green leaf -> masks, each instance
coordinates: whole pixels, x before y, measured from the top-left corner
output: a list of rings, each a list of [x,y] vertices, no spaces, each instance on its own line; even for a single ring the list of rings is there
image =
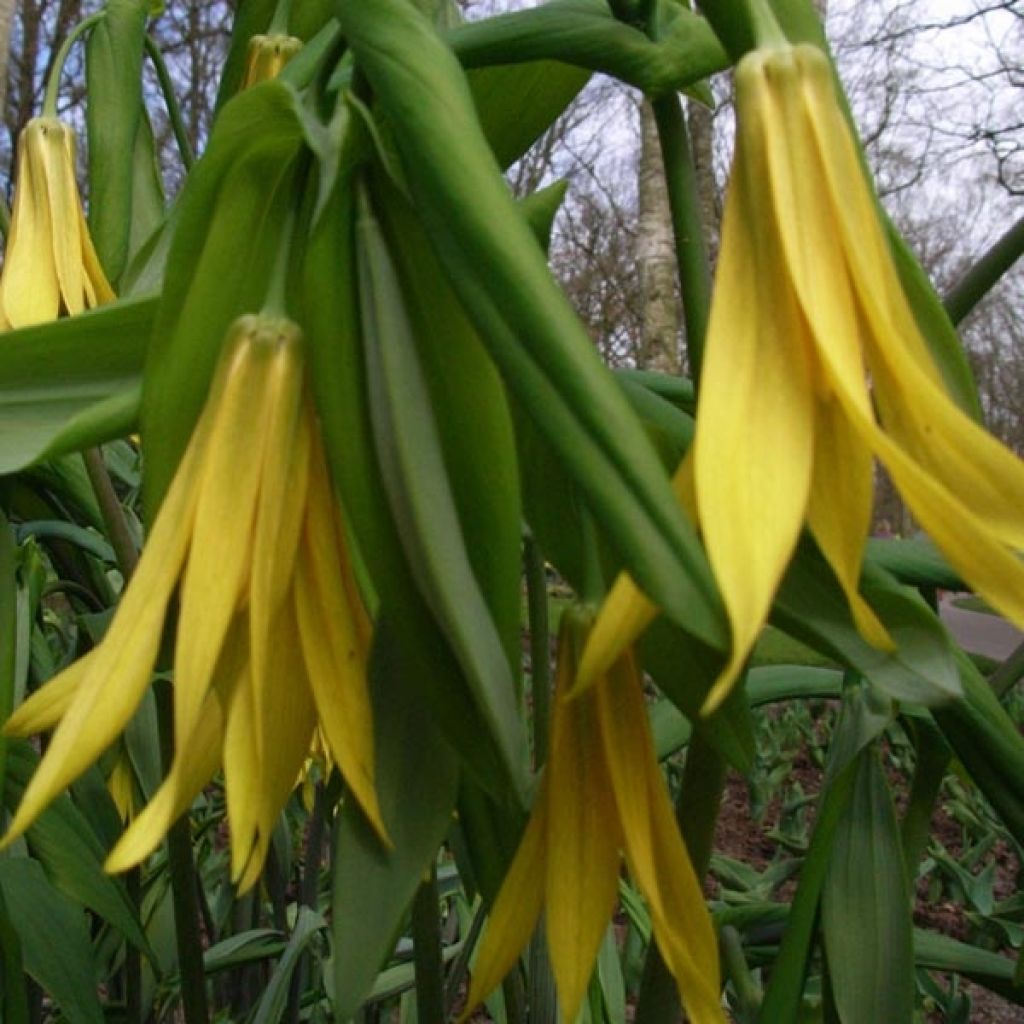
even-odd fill
[[[949,705],[932,709],[932,714],[941,732],[975,783],[988,799],[1018,841],[1024,843],[1024,739],[984,679],[967,656],[961,652],[956,656],[964,691],[964,698]]]
[[[0,474],[11,473],[41,459],[130,433],[137,415],[140,375],[156,310],[156,299],[145,298],[119,302],[45,325],[29,327],[6,334],[0,347]]]
[[[868,557],[875,564],[889,572],[900,582],[917,587],[934,587],[953,590],[966,589],[959,575],[949,566],[944,557],[931,540],[924,536],[909,539],[891,538],[869,538],[867,548]]]
[[[299,162],[305,139],[301,100],[290,87],[274,80],[243,92],[220,113],[204,157],[193,167],[180,198],[163,291],[145,368],[142,416],[142,431],[146,460],[145,496],[148,515],[155,515],[205,402],[209,384],[228,329],[239,315],[259,312],[266,306],[269,285],[292,222]]]
[[[417,210],[454,288],[512,392],[537,423],[583,489],[593,513],[642,585],[670,616],[716,647],[727,643],[724,615],[702,550],[679,508],[663,469],[626,402],[597,355],[583,327],[550,274],[542,252],[511,197],[480,128],[464,77],[455,59],[426,20],[402,0],[344,3],[338,8],[344,32],[392,128]]]
[[[21,945],[10,918],[3,896],[2,887],[0,887],[0,978],[3,982],[0,992],[0,1012],[6,1024],[31,1024],[21,951]]]
[[[27,858],[9,856],[0,859],[0,886],[11,924],[20,941],[25,971],[50,995],[70,1024],[104,1024],[104,1014],[96,992],[95,966],[85,913],[48,882],[39,864]]]
[[[520,540],[521,520],[518,467],[512,421],[502,382],[451,290],[416,219],[395,190],[381,190],[380,214],[398,275],[435,424],[470,564],[497,629],[510,667],[518,675],[521,652],[520,615]],[[541,217],[548,210],[540,205]]]
[[[105,873],[103,867],[106,851],[72,800],[65,793],[49,805],[28,831],[26,838],[31,853],[44,870],[49,881],[65,895],[95,912],[115,927],[140,950],[152,957],[152,952],[142,930],[137,911],[121,881]],[[9,767],[4,794],[5,806],[15,808],[39,762],[39,757],[27,741],[12,741],[9,750]]]
[[[913,936],[915,959],[918,966],[940,971],[955,972],[978,982],[1018,1005],[1024,1004],[1024,986],[1015,986],[1013,982],[1015,965],[1013,960],[994,952],[976,947],[942,934],[915,928]]]
[[[252,1024],[277,1024],[281,1019],[287,1004],[290,984],[303,952],[319,932],[328,925],[319,914],[305,906],[300,906],[293,930],[280,960],[273,971],[255,1011]]]
[[[657,4],[660,33],[655,42],[641,30],[615,18],[604,0],[554,0],[539,6],[461,25],[447,32],[446,39],[465,68],[557,60],[592,71],[607,73],[654,96],[684,89],[729,66],[728,57],[706,20],[678,4],[662,0]]]
[[[0,727],[8,720],[14,708],[18,638],[17,619],[18,588],[17,577],[17,550],[12,529],[2,509],[0,509]],[[0,793],[4,792],[7,764],[8,739],[0,732]]]
[[[334,1012],[338,1020],[349,1020],[366,998],[395,945],[405,914],[427,865],[432,861],[449,827],[456,798],[458,774],[456,759],[432,724],[432,717],[407,682],[417,668],[387,620],[378,622],[370,666],[376,738],[376,783],[381,809],[393,846],[385,850],[352,803],[343,805],[335,839],[332,928],[335,999]]]
[[[847,601],[827,564],[808,538],[803,540],[778,592],[771,621],[803,642],[839,660],[869,678],[881,691],[897,699],[926,704],[940,704],[962,693],[949,635],[935,614],[916,593],[897,584],[886,572],[869,562],[864,565],[860,591],[888,629],[898,648],[891,652],[880,651],[864,641],[854,625]]]
[[[377,462],[366,391],[366,370],[358,315],[352,162],[362,149],[358,131],[341,132],[342,148],[322,174],[333,186],[314,226],[303,258],[301,319],[309,345],[310,375],[332,475],[369,580],[403,644],[414,656],[409,659],[415,670],[409,682],[424,695],[440,728],[481,785],[498,792],[505,786],[505,774],[494,743],[487,741],[488,729],[470,694],[458,662],[413,579],[392,515]]]
[[[107,0],[103,17],[90,32],[86,49],[88,150],[90,195],[89,227],[102,266],[111,282],[118,279],[127,262],[134,207],[133,200],[136,142],[143,117],[142,86],[142,64],[149,0]]]
[[[822,922],[832,996],[844,1024],[876,1024],[880,1021],[911,1024],[914,1006],[913,956],[911,904],[895,811],[876,745],[872,744],[858,755],[851,795],[836,832],[827,878],[822,893]]]
[[[248,963],[258,962],[279,956],[286,947],[287,942],[278,930],[267,928],[257,928],[233,935],[215,944],[204,952],[204,969],[206,974],[212,974]]]
[[[388,498],[403,547],[420,591],[431,608],[462,667],[478,707],[502,755],[510,782],[525,799],[525,740],[518,712],[516,686],[504,649],[471,564],[450,485],[434,411],[394,267],[380,228],[367,207],[361,211],[357,227],[357,259],[370,407],[376,449]]]
[[[127,243],[127,257],[123,267],[128,268],[150,240],[155,238],[165,223],[165,198],[153,131],[149,118],[143,110],[132,151],[132,204],[130,228]],[[124,280],[122,271],[119,281]]]

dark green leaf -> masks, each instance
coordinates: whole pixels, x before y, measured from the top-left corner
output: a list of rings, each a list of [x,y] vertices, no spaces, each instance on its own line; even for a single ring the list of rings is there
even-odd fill
[[[278,1024],[287,1005],[290,984],[303,952],[320,930],[326,928],[326,923],[320,915],[307,907],[300,905],[295,925],[282,956],[272,973],[256,1009],[252,1024]]]
[[[146,298],[120,302],[45,325],[26,328],[6,334],[0,350],[0,474],[13,472],[39,459],[125,435],[132,430],[138,410],[140,376],[156,310],[156,299]]]
[[[27,858],[0,857],[0,885],[11,923],[20,941],[25,971],[49,994],[71,1024],[104,1024],[104,1014],[96,992],[95,966],[85,913],[48,882],[39,864]]]
[[[150,5],[149,0],[107,0],[103,17],[91,31],[87,45],[87,116],[90,198],[89,227],[102,265],[110,281],[116,281],[125,267],[129,253],[129,239],[135,211],[133,200],[136,144],[143,115],[142,90],[142,63],[146,26]]]
[[[417,667],[408,660],[413,652],[403,650],[387,620],[378,623],[371,663],[371,682],[374,704],[377,790],[383,818],[394,846],[385,850],[357,809],[347,802],[341,813],[335,843],[333,894],[333,957],[336,1018],[348,1021],[366,998],[396,942],[402,922],[424,870],[433,859],[449,827],[455,803],[458,774],[456,759],[432,724],[432,716],[407,684]]]
[[[893,1024],[911,1024],[914,1005],[913,959],[911,904],[895,810],[875,744],[863,750],[857,759],[852,792],[836,832],[826,881],[822,893],[822,922],[832,996],[844,1024],[876,1024],[881,1021]]]

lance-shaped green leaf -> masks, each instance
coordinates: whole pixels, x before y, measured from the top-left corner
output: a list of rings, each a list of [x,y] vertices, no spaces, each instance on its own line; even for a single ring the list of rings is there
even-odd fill
[[[843,1024],[875,1024],[880,1021],[909,1023],[913,1015],[914,994],[911,904],[895,811],[875,744],[859,753],[851,795],[836,831],[828,873],[822,893],[822,924],[833,998]]]
[[[656,42],[639,29],[615,18],[604,0],[556,0],[539,6],[464,24],[451,30],[444,36],[465,68],[554,60],[609,74],[653,96],[685,88],[728,66],[728,55],[706,21],[686,8],[668,0],[659,0],[660,33]]]
[[[204,158],[191,171],[180,199],[163,292],[145,369],[142,431],[146,457],[145,495],[148,514],[153,517],[180,459],[205,400],[210,379],[230,324],[240,315],[264,309],[270,282],[291,228],[297,199],[296,187],[299,157],[304,150],[304,121],[297,94],[285,84],[273,80],[246,91],[221,112]]]
[[[17,550],[12,529],[2,509],[0,509],[0,726],[9,718],[14,706],[16,675],[18,584],[17,579]],[[0,733],[0,793],[3,793],[7,766],[8,739]]]
[[[89,227],[101,263],[109,279],[115,283],[127,263],[133,210],[134,168],[136,141],[143,114],[142,85],[142,65],[146,25],[151,6],[149,0],[107,0],[103,17],[90,33],[86,53],[87,93],[87,116],[90,198]]]
[[[69,318],[8,333],[0,346],[0,474],[13,472],[39,460],[130,433],[137,417],[142,368],[157,306],[156,299],[148,298],[119,302]]]
[[[22,959],[21,946],[0,887],[0,976],[5,980],[0,997],[0,1010],[3,1014],[4,1021],[13,1024],[30,1024],[30,1015]]]
[[[451,290],[416,219],[396,190],[381,187],[377,206],[399,276],[420,365],[469,561],[501,640],[509,664],[517,674],[521,650],[520,621],[520,539],[521,519],[518,469],[513,426],[503,386],[490,359]]]
[[[950,639],[939,619],[918,595],[896,583],[886,572],[869,562],[865,564],[860,590],[898,645],[892,652],[878,650],[867,643],[856,629],[846,600],[828,565],[807,537],[801,543],[782,584],[772,612],[772,621],[805,643],[841,661],[867,677],[884,692],[897,699],[926,704],[938,704],[960,695],[961,688]]]
[[[525,745],[517,704],[516,685],[499,636],[470,561],[451,489],[429,390],[404,305],[404,299],[385,240],[366,200],[360,209],[357,224],[357,258],[362,326],[374,440],[386,492],[402,545],[419,588],[438,621],[464,671],[475,700],[502,755],[510,779],[525,800]]]
[[[438,725],[480,784],[497,793],[507,788],[504,770],[483,718],[468,691],[462,671],[415,582],[394,522],[377,463],[367,397],[365,360],[359,322],[356,277],[353,165],[362,151],[355,131],[342,133],[342,150],[322,173],[335,183],[312,229],[302,259],[301,316],[309,346],[310,375],[333,479],[340,494],[347,522],[356,539],[366,574],[404,647],[415,653],[409,659],[415,670],[410,681],[428,703]]]
[[[66,794],[61,796],[39,817],[26,836],[29,848],[34,858],[42,867],[51,883],[67,896],[98,914],[116,928],[139,949],[153,956],[142,929],[138,914],[121,880],[106,874],[102,867],[107,853],[78,808]],[[31,777],[39,763],[39,757],[28,741],[12,741],[10,745],[9,766],[4,792],[4,805],[9,809],[16,808]]]
[[[920,536],[908,539],[890,538],[872,538],[868,540],[867,550],[870,561],[890,573],[902,583],[917,587],[929,587],[956,590],[966,589],[962,579],[949,565],[944,556],[926,536]]]
[[[0,885],[10,922],[20,941],[25,971],[49,994],[67,1019],[75,1024],[104,1024],[104,1014],[96,992],[96,971],[85,913],[48,882],[39,864],[28,858],[0,857]]]
[[[942,707],[932,708],[932,714],[943,735],[975,783],[984,794],[1019,842],[1024,842],[1024,738],[993,693],[989,685],[966,655],[960,652],[956,657],[964,691],[963,699]]]
[[[551,276],[542,253],[510,195],[480,128],[459,63],[423,17],[403,0],[347,0],[338,7],[343,29],[388,121],[400,153],[415,206],[453,286],[506,381],[580,485],[595,516],[643,588],[672,617],[715,647],[727,643],[723,613],[702,550],[680,511],[664,471],[631,410],[599,358],[580,321]]]
[[[386,851],[355,808],[347,804],[343,807],[336,832],[333,886],[333,923],[334,1011],[338,1020],[349,1020],[370,993],[376,978],[395,946],[406,912],[424,872],[436,854],[449,827],[455,802],[458,776],[457,761],[433,725],[433,715],[407,683],[416,675],[415,652],[406,649],[386,618],[379,621],[369,669],[374,705],[377,789],[382,815],[394,845]]]

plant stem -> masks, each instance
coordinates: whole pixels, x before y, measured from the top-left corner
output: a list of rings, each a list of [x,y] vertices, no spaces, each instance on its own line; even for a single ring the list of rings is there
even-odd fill
[[[1006,694],[1024,675],[1024,642],[1021,642],[992,674],[989,681],[996,696],[1002,699]]]
[[[96,498],[125,586],[138,566],[139,554],[100,448],[92,447],[83,451],[83,459],[90,483]],[[142,978],[140,952],[132,943],[126,943],[125,966],[126,1014],[129,1024],[142,1024]],[[127,880],[129,895],[137,910],[141,905],[141,882],[138,868],[129,873]]]
[[[750,970],[745,958],[740,934],[734,926],[724,926],[720,934],[720,944],[726,973],[733,984],[738,1002],[738,1019],[746,1024],[751,1024],[755,1021],[761,1000],[761,991]]]
[[[550,630],[548,606],[547,580],[543,556],[533,537],[527,536],[524,546],[524,557],[527,594],[527,605],[530,642],[532,713],[534,748],[534,768],[539,771],[547,759],[550,717],[551,686],[550,671]]]
[[[951,752],[938,730],[926,722],[915,722],[914,739],[916,762],[907,808],[900,825],[900,834],[909,888],[913,894],[918,864],[927,846],[933,809],[951,759]]]
[[[953,324],[957,325],[967,316],[1024,252],[1024,216],[1003,234],[944,297],[943,304]]]
[[[661,148],[676,248],[690,374],[696,384],[699,380],[711,303],[711,274],[700,211],[700,201],[689,135],[678,96],[674,92],[651,100]]]
[[[308,824],[303,872],[300,887],[300,904],[316,911],[319,880],[327,808],[324,783],[316,783],[314,803]],[[310,957],[308,953],[304,953],[291,981],[288,1004],[284,1019],[289,1024],[298,1024],[301,1006],[301,993],[305,989],[309,973]]]
[[[115,490],[100,448],[92,447],[84,451],[83,457],[89,480],[95,494],[109,539],[126,585],[137,566],[139,555],[134,540]]]
[[[190,170],[195,161],[194,154],[177,100],[170,74],[158,45],[148,34],[145,39],[145,51],[153,65],[155,71],[184,169]]]
[[[183,1011],[185,1024],[209,1024],[202,946],[198,912],[198,881],[192,857],[189,817],[187,812],[171,825],[167,835],[168,853]],[[164,774],[168,774],[173,756],[173,700],[170,685],[164,681],[158,681],[155,690]]]
[[[57,53],[46,86],[41,112],[43,116],[57,117],[57,101],[60,81],[64,67],[73,46],[81,36],[97,24],[105,15],[105,11],[101,11],[84,19],[69,32]]]
[[[724,760],[703,737],[701,731],[695,731],[689,745],[682,782],[676,804],[676,814],[696,876],[701,881],[707,873],[713,848],[714,834],[724,788],[726,767]],[[640,985],[635,1024],[666,1024],[678,1018],[680,1002],[675,980],[665,964],[656,943],[652,941],[649,946]]]
[[[412,929],[417,1015],[418,1020],[428,1022],[444,1020],[443,967],[440,930],[439,899],[436,877],[436,866],[431,864],[427,877],[419,885],[412,905]]]

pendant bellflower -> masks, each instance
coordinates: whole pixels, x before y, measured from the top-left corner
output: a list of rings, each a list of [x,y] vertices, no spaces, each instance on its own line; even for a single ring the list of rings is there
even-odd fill
[[[109,855],[108,870],[122,870],[144,859],[222,764],[232,837],[232,875],[244,890],[258,877],[278,814],[295,785],[318,726],[350,792],[381,837],[385,834],[375,794],[371,711],[365,676],[371,628],[357,589],[304,375],[301,334],[292,323],[263,317],[244,317],[235,323],[220,360],[206,404],[109,629],[99,645],[28,699],[7,722],[7,734],[26,735],[56,725],[50,744],[25,794],[3,843],[23,832],[56,795],[96,760],[128,723],[150,682],[172,594],[181,597],[174,653],[174,724],[177,750],[167,778]]]
[[[563,1020],[575,1020],[593,970],[598,950],[616,904],[622,851],[634,879],[648,902],[656,941],[677,983],[690,1020],[698,1024],[724,1021],[719,994],[719,963],[714,931],[700,887],[679,831],[655,754],[640,678],[631,651],[622,656],[589,692],[570,700],[565,699],[576,673],[577,659],[589,622],[573,609],[563,615],[558,652],[550,754],[526,831],[492,909],[475,964],[464,1019],[509,972],[544,911],[549,953]]]
[[[86,223],[74,172],[74,136],[71,128],[57,118],[44,116],[30,120],[19,138],[18,167],[9,238],[0,280],[0,330],[15,329],[54,320],[63,314],[72,315],[113,300],[115,296],[101,266]]]
[[[732,627],[732,656],[706,700],[708,712],[724,699],[757,639],[805,522],[842,585],[860,633],[877,648],[892,648],[888,633],[858,591],[861,563],[872,514],[874,457],[884,465],[915,516],[965,582],[1009,619],[1024,627],[1024,566],[1016,553],[1024,549],[1024,464],[960,410],[948,394],[905,296],[851,132],[842,113],[826,56],[810,45],[754,50],[739,63],[736,74],[737,141],[701,382],[693,447],[676,474],[677,493],[692,489],[694,510]],[[602,611],[580,672],[583,686],[652,620],[657,610],[622,576]]]

